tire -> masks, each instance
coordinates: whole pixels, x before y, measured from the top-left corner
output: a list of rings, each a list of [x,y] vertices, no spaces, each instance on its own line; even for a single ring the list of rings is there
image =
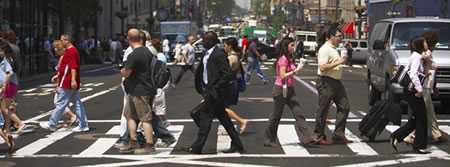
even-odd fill
[[[370,82],[368,85],[369,97],[368,96],[369,101],[369,105],[371,106],[374,105],[377,101],[381,100],[381,92],[380,92],[374,88],[374,87]]]

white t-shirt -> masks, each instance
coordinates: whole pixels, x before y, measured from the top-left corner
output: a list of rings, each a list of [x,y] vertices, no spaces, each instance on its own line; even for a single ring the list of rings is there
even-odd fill
[[[333,63],[337,61],[341,58],[335,46],[328,42],[327,42],[319,49],[318,56],[318,66],[325,64]],[[320,67],[318,69],[318,75],[322,76],[326,76],[339,80],[342,78],[342,65],[339,65],[334,68],[327,71],[322,71],[321,72]]]

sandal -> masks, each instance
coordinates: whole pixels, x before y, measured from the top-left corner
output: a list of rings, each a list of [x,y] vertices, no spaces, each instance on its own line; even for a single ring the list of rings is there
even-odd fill
[[[12,132],[16,134],[21,134],[24,129],[26,128],[26,124],[22,124],[22,126],[19,126],[16,130],[15,132]]]

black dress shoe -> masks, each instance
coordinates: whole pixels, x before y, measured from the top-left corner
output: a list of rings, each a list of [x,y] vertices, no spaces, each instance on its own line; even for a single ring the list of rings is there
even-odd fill
[[[224,153],[234,153],[238,152],[241,153],[245,153],[245,150],[241,148],[242,149],[234,148],[230,148],[230,149],[222,151]]]
[[[397,149],[398,141],[396,138],[392,137],[391,136],[390,141],[391,145],[397,154],[398,152],[398,147]]]
[[[425,149],[421,149],[413,148],[413,150],[415,153],[422,154],[430,154],[431,152]]]

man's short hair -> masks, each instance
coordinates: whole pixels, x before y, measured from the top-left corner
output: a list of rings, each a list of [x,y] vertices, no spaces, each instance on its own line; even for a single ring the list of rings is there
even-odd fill
[[[62,34],[61,37],[63,37],[67,39],[68,41],[72,43],[73,41],[73,39],[70,35],[66,34]]]
[[[326,38],[327,37],[329,39],[333,36],[337,36],[335,35],[339,32],[342,33],[340,29],[337,27],[330,27],[328,31],[327,32]]]
[[[141,39],[140,31],[138,29],[133,28],[129,29],[129,30],[127,34],[127,37],[130,41],[135,42],[139,42]]]

